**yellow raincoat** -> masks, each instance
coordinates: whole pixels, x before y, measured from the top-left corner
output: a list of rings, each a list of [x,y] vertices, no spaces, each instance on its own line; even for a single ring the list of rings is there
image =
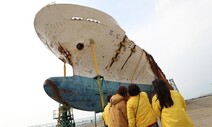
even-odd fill
[[[109,111],[110,103],[108,103],[104,109],[104,110],[102,114],[102,120],[104,120],[106,126],[107,125],[109,124],[109,115],[110,117]]]
[[[152,101],[152,105],[153,109],[157,115],[157,116],[161,117],[161,121],[162,127],[194,127],[192,121],[186,112],[186,104],[184,99],[177,91],[171,90],[170,89],[171,96],[174,103],[174,105],[168,108],[163,107],[162,112],[160,110],[160,104],[158,99],[157,101],[157,96],[155,95],[153,96]]]
[[[147,95],[145,92],[140,92],[140,96],[139,95],[135,96],[131,96],[127,102],[127,115],[128,119],[129,127],[146,127],[153,124],[157,122],[157,120],[156,116],[153,111]],[[139,107],[138,105],[138,101],[138,100],[140,97],[139,103]],[[137,114],[136,112],[137,109]]]

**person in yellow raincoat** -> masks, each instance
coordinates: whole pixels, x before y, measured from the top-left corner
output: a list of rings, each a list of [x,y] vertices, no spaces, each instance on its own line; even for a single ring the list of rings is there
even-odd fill
[[[102,120],[104,121],[105,127],[108,127],[109,121],[109,117],[110,119],[109,114],[110,100],[112,96],[113,95],[108,95],[107,98],[107,102],[108,102],[104,109],[103,113],[102,114]]]
[[[128,123],[129,127],[158,127],[157,122],[157,118],[153,111],[148,97],[146,92],[140,92],[140,88],[135,84],[130,84],[128,87],[128,92],[130,97],[128,101],[127,102],[127,109]]]
[[[109,110],[110,114],[109,126],[107,127],[128,127],[127,112],[127,107],[126,109],[127,104],[128,94],[127,88],[124,86],[120,86],[118,89],[116,94],[112,96],[110,102],[110,106]]]
[[[163,80],[157,79],[153,81],[152,82],[153,86],[156,94],[153,96],[152,101],[152,107],[157,116],[158,116],[162,119],[161,120],[162,127],[194,127],[194,125],[191,119],[187,113],[186,110],[186,104],[184,99],[180,94],[178,91],[173,90],[169,90],[166,84]]]

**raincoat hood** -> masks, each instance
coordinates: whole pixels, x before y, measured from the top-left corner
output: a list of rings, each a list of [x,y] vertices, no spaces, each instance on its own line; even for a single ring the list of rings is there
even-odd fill
[[[116,96],[112,96],[110,101],[111,105],[115,105],[121,101],[125,100],[123,99],[125,98],[118,94],[114,95]]]

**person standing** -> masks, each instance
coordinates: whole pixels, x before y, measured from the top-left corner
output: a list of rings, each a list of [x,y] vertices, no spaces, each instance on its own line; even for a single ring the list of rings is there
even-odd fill
[[[154,111],[157,116],[161,118],[161,121],[162,127],[194,127],[194,125],[191,119],[187,113],[186,110],[186,104],[184,99],[179,92],[178,92],[174,90],[169,90],[165,81],[159,79],[155,79],[157,80],[152,81],[153,86],[156,94],[153,96],[152,101],[152,106]]]
[[[108,127],[109,121],[109,117],[110,119],[109,114],[110,100],[112,96],[113,95],[108,95],[107,98],[107,102],[108,102],[104,109],[103,113],[102,114],[102,119],[104,122],[105,127]]]
[[[158,127],[157,122],[157,118],[152,109],[151,106],[149,99],[146,92],[140,92],[140,88],[135,84],[130,84],[128,87],[128,92],[130,97],[127,103],[127,111],[128,121],[129,127]]]
[[[118,89],[116,94],[112,96],[110,102],[110,106],[109,110],[110,114],[109,127],[128,127],[127,113],[127,109],[126,107],[128,96],[127,92],[127,88],[124,86],[120,86]]]

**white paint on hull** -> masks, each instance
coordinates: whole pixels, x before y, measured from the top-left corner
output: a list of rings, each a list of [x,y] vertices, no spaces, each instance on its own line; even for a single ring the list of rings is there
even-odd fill
[[[121,29],[115,20],[109,15],[105,13],[95,9],[87,7],[69,4],[57,4],[53,5],[48,5],[40,10],[37,14],[34,21],[35,29],[38,35],[44,44],[60,59],[65,62],[69,63],[73,68],[73,74],[76,75],[88,77],[96,77],[96,70],[94,66],[92,51],[90,44],[90,39],[94,40],[94,46],[98,67],[99,75],[104,76],[104,79],[111,81],[125,82],[128,83],[151,84],[152,80],[153,80],[159,76],[152,70],[149,58],[146,52],[125,36],[125,31]],[[84,46],[82,50],[78,49],[76,45],[80,43]],[[159,68],[157,66],[156,70],[165,77]]]

